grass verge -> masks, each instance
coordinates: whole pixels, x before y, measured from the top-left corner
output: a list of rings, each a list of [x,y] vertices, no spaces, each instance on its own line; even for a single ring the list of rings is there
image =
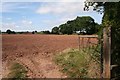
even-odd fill
[[[65,74],[66,74],[68,78],[95,78],[99,76],[99,73],[98,73],[100,69],[99,65],[100,67],[99,63],[95,62],[97,61],[92,60],[91,56],[87,54],[93,52],[93,50],[91,50],[88,48],[85,49],[83,50],[82,48],[80,51],[76,49],[71,49],[67,51],[64,51],[59,54],[55,56],[54,60],[57,65],[61,67],[61,71]]]

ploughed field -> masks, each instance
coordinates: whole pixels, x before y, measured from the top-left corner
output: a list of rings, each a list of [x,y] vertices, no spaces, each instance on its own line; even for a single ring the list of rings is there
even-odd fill
[[[57,54],[62,51],[66,49],[73,48],[78,48],[78,35],[49,35],[31,34],[10,34],[12,35],[4,34],[6,35],[2,35],[2,52],[3,70],[3,77],[7,77],[7,74],[9,74],[9,66],[14,62],[18,62],[25,66],[26,67],[28,71],[27,75],[28,77],[37,78],[46,78],[44,77],[51,78],[56,78],[67,77],[64,74],[59,71],[59,67],[55,65],[53,61],[52,62],[52,57],[56,54]],[[90,40],[93,42],[98,42],[94,39]]]
[[[30,55],[42,53],[46,53],[47,54],[59,52],[65,49],[70,48],[77,48],[78,46],[78,36],[76,36],[72,35],[74,36],[69,35],[71,36],[63,35],[29,35],[25,34],[27,35],[3,35],[2,38],[3,45],[2,43],[3,57],[3,61],[6,60],[6,59],[11,57],[11,59],[18,57],[20,57]]]

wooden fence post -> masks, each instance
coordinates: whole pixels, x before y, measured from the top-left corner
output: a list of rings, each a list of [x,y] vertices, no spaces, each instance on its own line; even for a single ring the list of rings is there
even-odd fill
[[[81,46],[80,41],[80,36],[79,35],[78,40],[79,52],[80,50],[80,44]]]
[[[111,34],[110,36],[111,32],[111,28],[109,27],[107,27],[103,29],[103,78],[109,78],[110,80],[110,73],[111,75],[110,70],[110,64],[111,60],[110,62],[111,56]]]

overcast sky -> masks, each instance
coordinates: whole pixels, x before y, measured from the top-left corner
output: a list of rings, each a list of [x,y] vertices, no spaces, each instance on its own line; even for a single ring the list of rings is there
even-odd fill
[[[0,14],[2,14],[2,16],[0,16],[1,19],[2,17],[2,22],[0,22],[1,25],[2,23],[2,31],[7,31],[5,30],[10,29],[16,31],[31,31],[35,30],[39,31],[46,30],[50,30],[54,27],[66,22],[66,21],[75,19],[78,16],[91,16],[95,21],[96,22],[100,24],[102,19],[102,15],[94,11],[92,11],[92,9],[89,11],[85,11],[83,10],[84,6],[84,2],[5,2],[3,3],[2,4],[2,11],[1,9]]]

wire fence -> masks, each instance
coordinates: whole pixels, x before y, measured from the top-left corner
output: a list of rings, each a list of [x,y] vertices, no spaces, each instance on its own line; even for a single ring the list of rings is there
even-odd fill
[[[105,28],[103,30],[103,40],[102,37],[100,42],[101,46],[101,51],[99,57],[100,59],[101,57],[101,61],[99,62],[100,61],[96,59],[93,54],[94,54],[94,51],[96,51],[96,49],[95,47],[93,53],[89,55],[94,59],[94,60],[101,64],[101,77],[104,78],[109,78],[110,80],[111,74],[111,28],[109,27]],[[99,40],[97,35],[79,35],[78,40],[79,45],[78,43],[79,50],[83,48],[83,49],[87,47],[89,48],[93,48],[91,47],[96,46],[97,48],[98,42]]]

